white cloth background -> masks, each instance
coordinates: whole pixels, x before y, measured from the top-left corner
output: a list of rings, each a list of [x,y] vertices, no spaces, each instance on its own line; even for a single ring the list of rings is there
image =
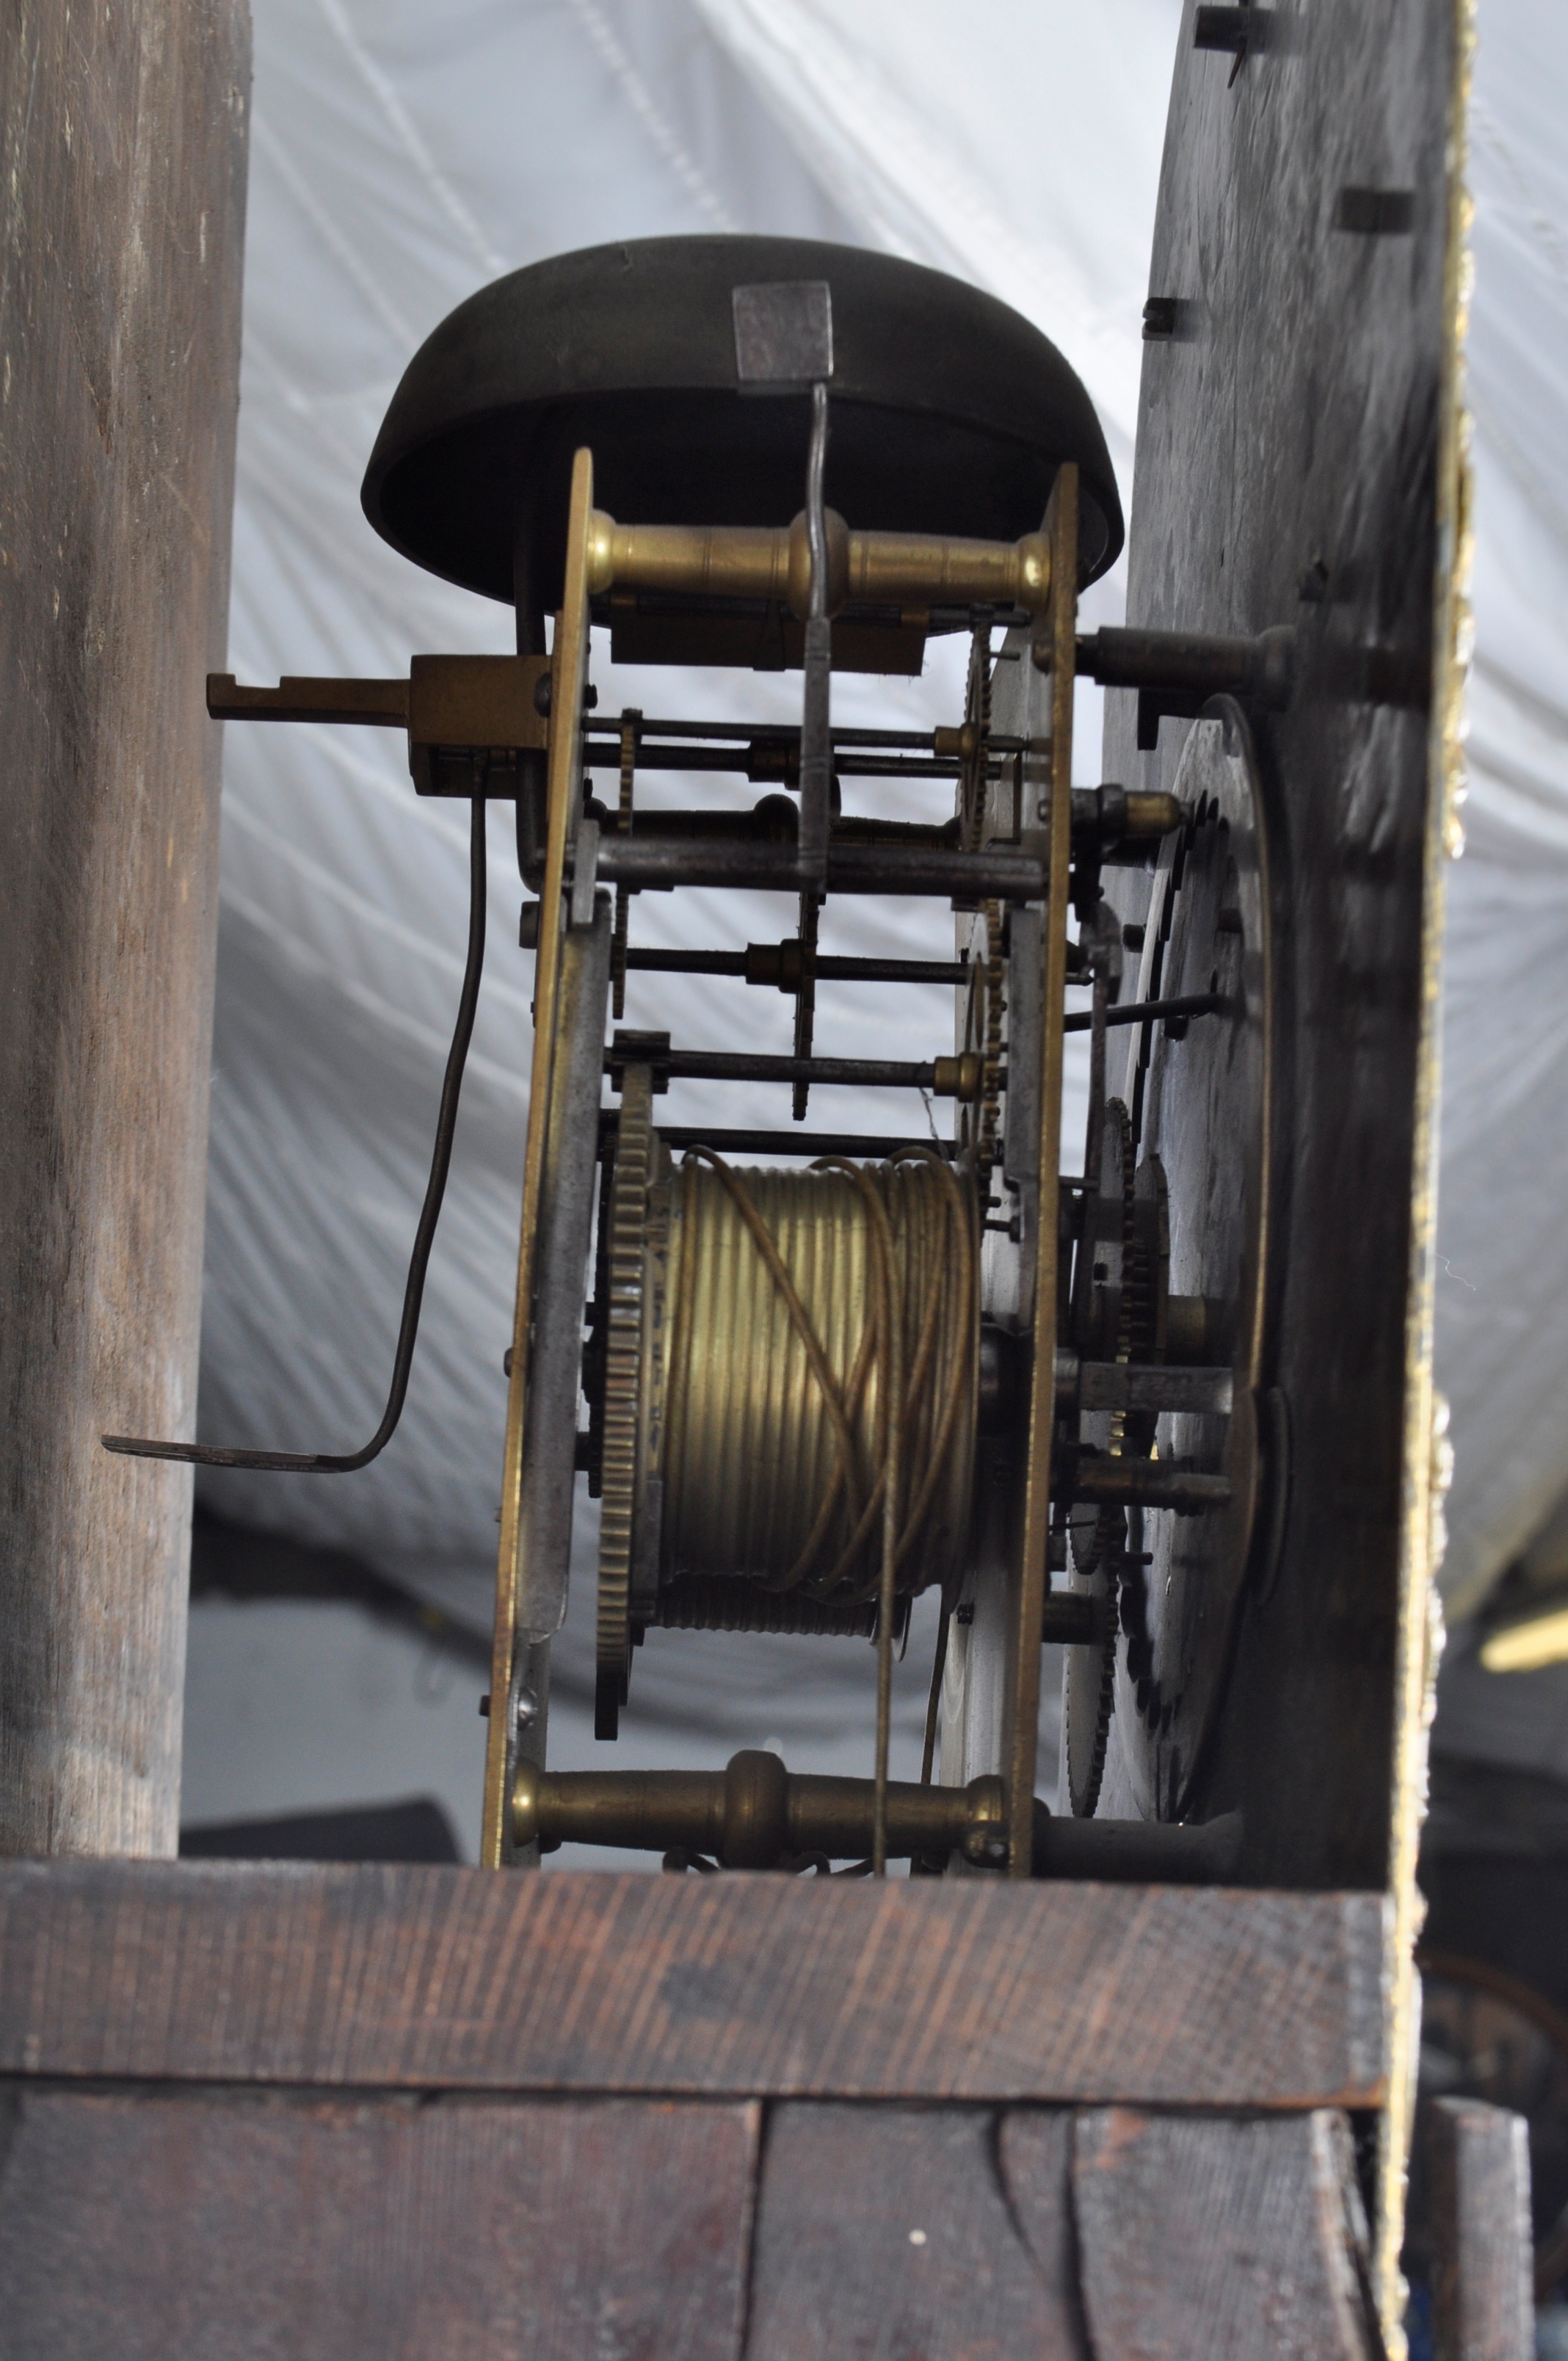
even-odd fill
[[[1438,1377],[1453,1405],[1456,1466],[1444,1587],[1453,1614],[1475,1606],[1496,1574],[1524,1546],[1568,1483],[1568,1229],[1562,1213],[1568,1163],[1568,164],[1560,132],[1568,92],[1568,22],[1551,0],[1483,0],[1470,140],[1476,280],[1469,353],[1477,531],[1465,857],[1450,873],[1438,1315]]]
[[[1035,318],[1079,369],[1098,406],[1128,499],[1149,238],[1179,9],[1176,0],[994,0],[985,12],[925,0],[258,0],[231,668],[251,681],[295,671],[397,674],[412,650],[507,648],[510,615],[423,577],[380,544],[359,515],[357,484],[387,399],[417,343],[473,287],[543,255],[613,237],[720,228],[817,235],[885,247],[977,280]],[[1567,1482],[1568,1227],[1558,1216],[1558,1140],[1568,1120],[1568,700],[1563,659],[1568,615],[1568,170],[1556,133],[1568,96],[1568,36],[1549,0],[1483,0],[1474,160],[1478,278],[1472,353],[1480,528],[1470,852],[1452,875],[1439,1374],[1455,1405],[1450,1586],[1474,1598]],[[397,740],[365,731],[229,730],[200,1433],[210,1441],[348,1449],[378,1417],[463,957],[466,812],[414,798]],[[488,1612],[524,1120],[531,958],[515,949],[519,894],[507,810],[491,815],[491,955],[408,1411],[383,1460],[348,1479],[204,1476],[203,1496],[228,1516],[349,1547],[475,1622]],[[842,1718],[846,1659],[797,1644],[653,1638],[637,1678],[655,1711],[751,1720],[752,1704],[787,1689],[803,1729]],[[789,1003],[743,987],[634,978],[627,1018],[718,1044],[738,1016],[763,1047],[788,1048]],[[613,673],[596,657],[602,709],[790,712],[795,684]],[[694,895],[636,905],[637,937],[732,944],[789,930],[786,906]],[[835,695],[843,718],[956,719],[962,651],[950,652],[917,684],[846,683]],[[904,993],[875,1021],[883,1054],[929,1054],[951,1024],[945,996]],[[670,1119],[778,1120],[773,1098],[685,1089],[667,1103]],[[847,986],[825,996],[820,1047],[865,1047],[878,997]],[[838,943],[931,942],[929,910],[857,916]],[[813,1122],[908,1126],[910,1108],[820,1092]],[[1098,776],[1098,699],[1085,697],[1077,775]],[[1115,619],[1116,575],[1093,595],[1096,619]],[[586,1637],[567,1633],[565,1674],[581,1680]]]

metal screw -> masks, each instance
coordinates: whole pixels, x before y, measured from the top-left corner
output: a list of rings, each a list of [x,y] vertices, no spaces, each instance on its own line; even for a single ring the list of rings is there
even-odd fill
[[[553,675],[549,673],[543,673],[535,683],[533,700],[536,712],[543,718],[548,718],[551,709]],[[598,688],[590,684],[585,689],[584,703],[585,710],[596,709],[598,700]]]

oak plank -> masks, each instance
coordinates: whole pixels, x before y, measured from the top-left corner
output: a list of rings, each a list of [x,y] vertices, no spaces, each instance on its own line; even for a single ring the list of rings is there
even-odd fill
[[[829,2103],[786,2103],[773,2111],[759,2193],[747,2361],[861,2361],[918,2355],[921,2361],[1087,2361],[1070,2245],[1069,2173],[1071,2116],[1060,2111],[1043,2117],[1038,2134],[1037,2250],[1022,2237],[997,2169],[995,2111],[970,2106],[866,2108]]]
[[[1072,2180],[1084,2305],[1096,2361],[1372,2361],[1383,2349],[1370,2298],[1365,2235],[1346,2119],[1326,2109],[1288,2118],[1157,2117],[1121,2108],[1082,2113],[1075,2124]],[[1012,2115],[1003,2130],[1005,2168],[1022,2219],[1030,2217],[1033,2127]]]
[[[1175,334],[1145,343],[1128,548],[1127,623],[1225,634],[1295,626],[1299,671],[1288,711],[1254,717],[1267,818],[1277,994],[1271,1147],[1277,1179],[1269,1217],[1271,1378],[1288,1404],[1289,1505],[1277,1559],[1238,1613],[1226,1693],[1193,1788],[1194,1817],[1245,1795],[1249,1874],[1326,1886],[1382,1884],[1391,1876],[1389,1768],[1400,1751],[1394,1635],[1409,1614],[1403,1569],[1426,1558],[1425,1434],[1435,1198],[1430,1177],[1442,879],[1442,645],[1454,528],[1439,532],[1453,97],[1464,49],[1454,0],[1326,0],[1275,8],[1244,67],[1194,45],[1190,0],[1178,38],[1147,286],[1176,306]],[[1165,719],[1156,758],[1136,751],[1137,696],[1108,694],[1102,777],[1170,789],[1190,723]],[[1339,192],[1370,183],[1413,197],[1408,234],[1363,236],[1335,226]],[[1124,923],[1146,917],[1147,875],[1112,867],[1105,886]],[[1456,1425],[1491,1378],[1470,1356],[1456,1368]],[[1111,1762],[1100,1808],[1117,1812],[1124,1765]],[[1113,1720],[1113,1759],[1140,1725],[1125,1709]],[[1314,561],[1325,569],[1319,600],[1299,594]],[[1220,1164],[1212,1186],[1227,1192],[1236,1176]]]
[[[737,2361],[742,2328],[760,2110],[750,2104],[641,2101],[330,2099],[276,2093],[89,2092],[31,2085],[14,2103],[8,2168],[0,2185],[0,2318],[9,2361],[572,2361],[600,2355],[624,2361]]]
[[[1523,2116],[1472,2099],[1437,2099],[1430,2110],[1427,2128],[1431,2214],[1432,2351],[1436,2361],[1530,2361],[1535,2350],[1529,2128]]]
[[[251,52],[247,0],[8,0],[0,19],[0,138],[7,186],[0,238],[0,696],[5,759],[0,797],[0,1853],[175,1853],[192,1488],[190,1470],[104,1453],[102,1432],[190,1434],[197,1385],[217,885],[221,731],[205,714],[204,675],[225,661]]]
[[[935,2098],[1285,2108],[1377,2105],[1384,2096],[1379,1897],[966,1881],[848,1882],[738,1874],[703,1880],[582,1872],[511,1875],[424,1866],[31,1861],[0,1864],[0,2073],[390,2087]]]

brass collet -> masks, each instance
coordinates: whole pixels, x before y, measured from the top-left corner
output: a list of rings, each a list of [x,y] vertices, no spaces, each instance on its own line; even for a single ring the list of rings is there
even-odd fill
[[[1038,532],[1009,543],[936,535],[851,532],[840,514],[826,511],[829,614],[850,604],[907,607],[992,605],[1038,612],[1047,601],[1050,580],[1049,544]],[[587,553],[588,592],[594,597],[619,588],[768,601],[804,620],[807,612],[810,566],[805,512],[786,529],[742,527],[628,526],[596,510],[590,519]]]
[[[939,1056],[934,1060],[932,1089],[934,1095],[953,1097],[961,1104],[975,1104],[981,1096],[983,1082],[983,1060],[978,1053],[967,1051],[956,1055]]]
[[[656,1850],[680,1848],[717,1858],[731,1868],[766,1869],[807,1854],[858,1860],[872,1853],[875,1789],[869,1780],[788,1773],[781,1758],[770,1752],[749,1749],[734,1755],[723,1772],[548,1773],[524,1762],[517,1767],[512,1790],[512,1841],[520,1850],[537,1841],[549,1850],[564,1840]],[[890,1781],[886,1790],[886,1848],[890,1858],[961,1850],[979,1863],[992,1861],[1003,1842],[1004,1809],[1001,1779],[984,1775],[960,1789]]]

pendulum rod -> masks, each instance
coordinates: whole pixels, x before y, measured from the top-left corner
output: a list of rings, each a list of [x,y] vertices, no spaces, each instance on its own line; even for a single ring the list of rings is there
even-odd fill
[[[799,873],[803,895],[823,893],[828,883],[828,853],[831,825],[832,753],[830,733],[831,626],[828,611],[828,558],[823,487],[828,429],[828,398],[825,380],[812,386],[812,423],[807,473],[806,514],[809,557],[807,611],[804,644],[804,701],[800,744]]]

